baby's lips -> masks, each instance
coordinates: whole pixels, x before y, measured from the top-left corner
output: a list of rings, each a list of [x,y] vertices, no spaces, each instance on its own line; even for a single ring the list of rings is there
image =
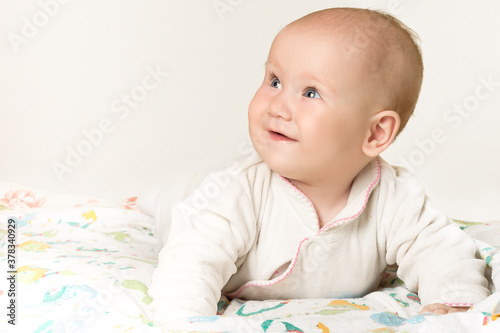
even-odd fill
[[[287,135],[277,131],[269,130],[269,132],[272,138],[277,140],[284,141],[298,141],[288,136]]]

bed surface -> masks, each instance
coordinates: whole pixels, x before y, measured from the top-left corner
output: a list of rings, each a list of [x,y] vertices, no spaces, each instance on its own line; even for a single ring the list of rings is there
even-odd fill
[[[152,300],[147,291],[161,245],[156,238],[153,218],[138,211],[134,197],[115,202],[84,197],[64,195],[31,189],[12,183],[0,183],[0,261],[6,276],[8,260],[9,230],[7,226],[10,219],[16,222],[15,244],[16,294],[16,328],[23,332],[158,332],[164,331],[151,321],[148,305]],[[447,315],[418,315],[421,306],[417,295],[405,289],[404,283],[395,276],[395,267],[388,268],[379,291],[358,299],[326,299],[247,301],[222,299],[219,303],[220,316],[192,318],[188,321],[179,321],[172,331],[185,332],[196,331],[219,332],[368,332],[450,332],[468,330],[472,332],[500,332],[500,292],[495,292],[500,282],[500,222],[479,223],[455,221],[477,241],[478,251],[486,262],[491,279],[492,295],[467,312]],[[5,303],[9,300],[7,280],[2,278],[0,294]],[[0,330],[12,331],[12,326],[2,321]]]

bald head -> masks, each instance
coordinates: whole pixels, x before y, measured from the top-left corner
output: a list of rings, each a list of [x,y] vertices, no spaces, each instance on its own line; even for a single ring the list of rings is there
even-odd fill
[[[417,42],[418,38],[416,34],[397,19],[386,13],[366,9],[352,8],[332,8],[311,13],[289,24],[284,30],[295,30],[323,38],[334,37],[331,42],[337,42],[341,41],[343,50],[350,66],[361,66],[369,83],[371,93],[378,108],[396,111],[402,120],[399,131],[403,129],[415,108],[419,95],[423,77],[423,66],[421,53]]]

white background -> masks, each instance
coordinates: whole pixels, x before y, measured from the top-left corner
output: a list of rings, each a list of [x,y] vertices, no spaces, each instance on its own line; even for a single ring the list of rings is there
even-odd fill
[[[117,200],[136,195],[151,185],[168,182],[187,172],[204,172],[222,167],[248,144],[246,113],[249,101],[260,84],[269,46],[276,33],[289,22],[313,11],[333,6],[353,6],[383,9],[397,16],[421,36],[425,66],[425,76],[421,97],[416,111],[407,128],[383,157],[392,163],[404,165],[418,176],[436,206],[454,218],[484,221],[500,219],[500,4],[497,0],[473,1],[388,0],[377,1],[221,0],[110,1],[94,0],[51,0],[31,1],[1,0],[0,8],[0,180],[58,192],[96,196]],[[148,79],[150,92],[141,86],[151,70],[169,73],[157,83]],[[120,98],[134,93],[140,103],[128,108]],[[86,155],[79,160],[68,152],[79,148]],[[95,130],[103,121],[108,132],[100,137]],[[94,145],[86,138],[85,133],[93,133]],[[466,111],[461,114],[454,112],[454,104]],[[487,88],[481,78],[495,82]],[[53,165],[64,166],[57,175]]]

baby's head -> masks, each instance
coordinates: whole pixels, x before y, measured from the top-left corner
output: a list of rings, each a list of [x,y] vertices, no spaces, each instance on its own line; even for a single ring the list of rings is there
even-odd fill
[[[333,8],[312,13],[293,22],[280,31],[273,42],[266,64],[265,80],[249,106],[250,137],[257,151],[268,165],[283,176],[290,178],[324,177],[329,172],[358,172],[371,160],[387,148],[406,124],[415,107],[420,90],[423,73],[422,59],[415,34],[398,20],[387,14],[369,10],[350,8]]]

